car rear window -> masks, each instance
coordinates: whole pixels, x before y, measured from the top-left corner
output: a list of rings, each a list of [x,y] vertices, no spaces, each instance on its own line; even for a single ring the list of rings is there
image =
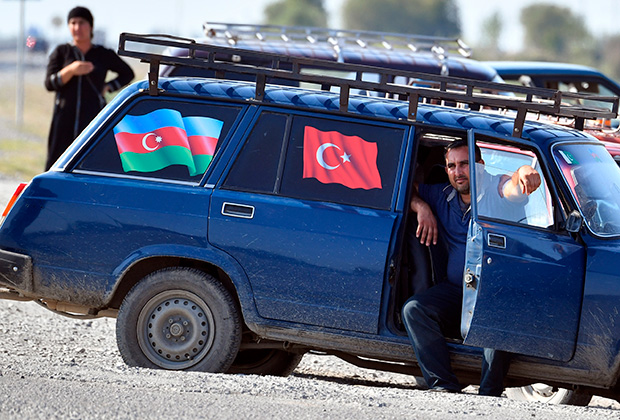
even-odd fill
[[[146,99],[137,102],[128,108],[121,118],[112,123],[87,151],[75,168],[75,171],[104,173],[132,177],[172,180],[196,183],[200,181],[240,112],[241,107],[206,104],[199,102],[152,99]]]

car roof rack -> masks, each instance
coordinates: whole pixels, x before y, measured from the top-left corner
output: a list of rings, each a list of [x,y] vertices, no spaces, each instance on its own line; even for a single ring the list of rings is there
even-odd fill
[[[458,38],[419,35],[363,30],[352,30],[297,26],[243,24],[212,22],[207,22],[202,25],[205,35],[210,38],[224,38],[232,47],[242,40],[247,41],[251,40],[265,42],[301,43],[318,44],[323,43],[327,44],[336,50],[346,45],[352,45],[364,49],[402,50],[411,53],[422,51],[431,52],[442,60],[449,54],[457,54],[468,59],[472,53],[471,48],[462,40]]]
[[[336,62],[199,43],[192,39],[160,34],[141,34],[121,33],[119,41],[119,55],[138,59],[149,64],[149,94],[159,95],[158,81],[160,64],[192,67],[213,70],[217,78],[225,78],[226,72],[251,75],[256,79],[255,100],[260,101],[264,100],[267,77],[316,84],[323,90],[330,90],[332,86],[339,89],[339,112],[348,112],[350,90],[355,89],[382,93],[408,102],[408,120],[416,121],[419,102],[448,103],[458,106],[468,105],[471,110],[489,109],[516,111],[512,136],[521,137],[526,116],[531,113],[575,119],[575,128],[583,130],[586,119],[617,119],[618,109],[618,98],[580,93],[564,92],[542,88],[534,88],[508,84],[405,71],[381,67]],[[592,100],[610,104],[610,109],[589,107],[567,103],[566,101],[581,101]],[[305,74],[301,72],[303,68],[322,69],[325,74]],[[365,74],[378,75],[378,81],[362,80]],[[397,77],[403,77],[414,84],[394,83]],[[172,49],[183,49],[188,54],[181,56],[172,53]],[[244,58],[253,62],[271,64],[243,64]],[[343,74],[354,74],[355,79],[348,78]]]

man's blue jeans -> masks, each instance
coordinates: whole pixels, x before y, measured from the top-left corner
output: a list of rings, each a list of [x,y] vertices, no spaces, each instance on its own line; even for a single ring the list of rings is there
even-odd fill
[[[508,371],[512,354],[507,352],[493,349],[485,348],[483,354],[481,377],[479,392],[480,395],[495,396],[501,396],[504,390],[504,378]]]
[[[403,307],[403,320],[412,344],[415,354],[424,377],[430,388],[458,392],[463,388],[453,372],[451,367],[449,350],[444,336],[457,334],[460,328],[462,296],[462,287],[445,282],[437,284],[429,289],[410,298]],[[503,379],[509,367],[509,354],[491,349],[485,349],[483,355],[480,394],[498,396],[503,392]]]

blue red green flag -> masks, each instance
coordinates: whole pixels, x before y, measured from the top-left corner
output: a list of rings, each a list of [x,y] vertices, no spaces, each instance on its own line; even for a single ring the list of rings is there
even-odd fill
[[[179,111],[171,109],[160,109],[144,115],[127,115],[114,127],[114,134],[122,165],[124,171],[153,172],[172,165],[185,165],[188,169],[190,176],[204,173],[212,160],[218,140],[222,130],[223,122],[213,118],[197,116],[191,116],[183,117]]]

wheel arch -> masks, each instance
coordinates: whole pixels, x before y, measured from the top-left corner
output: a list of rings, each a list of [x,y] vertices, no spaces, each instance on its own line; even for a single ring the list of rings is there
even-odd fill
[[[164,253],[160,250],[152,249],[147,252],[141,250],[139,257],[128,259],[123,265],[119,267],[115,276],[117,280],[107,300],[109,308],[118,309],[127,294],[141,279],[158,270],[174,267],[185,267],[197,269],[213,276],[223,284],[240,306],[244,322],[256,319],[257,313],[250,284],[245,273],[238,263],[226,254],[210,252],[206,256],[204,252],[197,252],[192,247],[191,251],[186,248],[173,250],[167,247],[168,252]]]

